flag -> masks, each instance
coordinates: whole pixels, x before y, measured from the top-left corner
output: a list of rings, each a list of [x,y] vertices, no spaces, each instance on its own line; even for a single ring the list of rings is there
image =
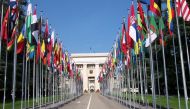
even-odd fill
[[[1,26],[2,30],[1,33],[2,39],[3,41],[7,41],[8,37],[8,22],[9,18],[10,8],[8,8],[6,12],[5,16],[3,20],[2,27]]]
[[[141,3],[150,5],[150,0],[140,0]]]
[[[153,15],[152,17],[151,15],[150,20],[150,29],[148,34],[148,38],[147,38],[145,43],[145,47],[148,47],[157,37],[158,29]]]
[[[34,57],[35,52],[34,49],[35,51],[35,46],[34,45],[30,45],[29,42],[27,42],[26,47],[26,58],[27,62],[29,59],[33,59]]]
[[[168,14],[168,18],[167,23],[168,21],[168,27],[170,35],[172,35],[174,31],[173,18],[174,20],[174,11],[173,7],[172,3],[173,5],[172,0],[167,0],[167,4]]]
[[[186,1],[187,0],[176,0],[176,4],[177,12],[179,17],[184,17],[182,18],[186,21],[190,21],[190,10],[188,5]]]
[[[49,35],[48,24],[48,20],[46,20],[46,24],[45,29],[44,37],[47,39]]]
[[[26,26],[24,25],[20,34],[17,40],[17,54],[19,54],[23,51],[25,44],[24,36],[26,31]]]
[[[18,24],[19,17],[18,16],[15,22],[15,25],[12,32],[10,41],[8,42],[7,47],[8,52],[12,47],[13,46],[16,35]]]
[[[37,45],[36,58],[36,62],[37,64],[40,56],[41,50],[40,44],[40,40],[39,39]]]
[[[38,34],[39,30],[38,29],[38,24],[36,12],[36,5],[34,11],[35,12],[33,12],[31,25],[32,39],[32,43],[31,41],[32,45],[37,45],[38,36],[39,32]]]
[[[121,48],[123,49],[121,49],[124,54],[126,54],[127,50],[126,37],[127,32],[126,34],[125,22],[123,22],[122,27],[122,31],[121,44]]]
[[[129,34],[129,35],[133,40],[135,43],[137,41],[136,36],[137,38],[137,34],[136,27],[137,29],[136,20],[134,8],[133,2],[132,1],[131,10],[130,21]]]
[[[161,16],[161,7],[160,9],[161,5],[161,0],[150,0],[150,11],[152,11],[155,15],[160,16]]]
[[[127,45],[128,49],[133,47],[133,44],[132,39],[129,34],[129,29],[130,31],[129,27],[130,29],[130,15],[128,13],[128,21],[127,34]]]
[[[14,21],[15,21],[18,16],[18,14],[17,1],[15,0],[10,0],[9,4],[10,8],[10,18],[14,25]],[[13,24],[13,28],[14,26]]]
[[[45,55],[45,43],[44,39],[43,39],[41,47],[41,58],[43,59]]]
[[[140,2],[138,2],[137,15],[138,28],[138,32],[139,31],[141,36],[141,40],[145,39],[143,38],[146,37],[147,31],[147,26],[146,25],[144,12],[142,6]]]
[[[31,30],[32,16],[32,4],[30,3],[28,4],[27,13],[27,18],[26,27],[27,37],[30,44],[32,43],[32,35]]]

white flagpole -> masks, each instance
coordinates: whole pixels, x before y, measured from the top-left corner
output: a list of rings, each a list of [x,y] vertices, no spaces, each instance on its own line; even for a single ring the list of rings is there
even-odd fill
[[[6,82],[7,82],[7,55],[8,55],[7,50],[4,51],[6,52],[6,59],[5,59],[5,68],[4,68],[4,97],[3,97],[3,109],[5,109],[5,101],[6,101]],[[7,41],[8,44],[8,41]],[[0,60],[2,60],[0,59]],[[1,52],[1,51],[0,51]],[[1,58],[1,57],[0,57]]]
[[[160,98],[160,81],[159,72],[158,68],[159,70],[158,61],[158,56],[157,58],[158,54],[157,56],[157,51],[155,51],[156,59],[156,68],[157,72],[156,70],[157,74],[157,81],[158,87],[159,101],[159,108],[161,109],[161,104],[160,101],[161,103]],[[157,50],[157,43],[155,41],[155,50]]]
[[[173,45],[174,57],[175,64],[175,68],[176,72],[175,70],[176,78],[177,86],[178,100],[178,108],[181,109],[181,102],[180,98],[179,85],[178,72],[177,62],[176,58],[176,54],[175,41],[174,36],[172,36]]]
[[[179,23],[178,19],[176,5],[175,7],[175,13],[177,14],[175,14],[177,25],[178,40],[179,44],[180,53],[180,57],[181,65],[183,82],[184,93],[185,101],[186,109],[188,109],[188,97],[187,93],[186,78],[184,64],[183,53],[181,41],[181,37],[179,27]],[[175,1],[176,3],[176,0]]]
[[[33,107],[32,105],[33,109],[36,107],[34,107],[35,105],[35,79],[36,81],[35,76],[35,70],[36,72],[35,67],[35,63],[36,65],[35,60],[35,56],[34,54],[33,67]]]
[[[22,77],[22,93],[21,97],[22,95],[21,100],[21,109],[23,109],[23,101],[24,97],[23,99],[24,95],[24,83],[25,69],[26,64],[25,66],[24,62],[25,64],[25,56],[26,54],[25,53],[26,49],[24,47],[23,57],[23,64],[22,68],[23,66]]]
[[[1,8],[2,6],[1,11],[1,31],[2,33],[2,27],[3,19],[4,7],[4,0],[2,0]],[[0,62],[1,60],[1,54],[2,42],[2,35],[1,37],[2,34],[1,32],[1,35],[0,36],[1,36],[0,39]]]
[[[15,99],[16,85],[16,71],[17,57],[17,52],[16,54],[17,46],[17,42],[16,38],[17,38],[15,35],[14,42],[14,60],[13,65],[14,63],[13,70],[13,80],[12,93],[12,109],[16,108],[15,107]]]

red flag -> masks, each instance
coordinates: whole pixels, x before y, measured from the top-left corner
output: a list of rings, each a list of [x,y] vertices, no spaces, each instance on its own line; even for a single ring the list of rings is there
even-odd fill
[[[127,53],[127,49],[126,38],[127,35],[125,34],[127,34],[126,31],[125,27],[125,23],[123,22],[122,30],[122,34],[121,45],[122,51],[125,55]]]
[[[8,8],[5,16],[3,21],[2,25],[1,29],[2,27],[2,32],[1,33],[2,39],[3,41],[7,41],[8,35],[8,30],[7,32],[8,24],[8,19],[9,21],[8,17],[9,19],[10,8]]]
[[[40,41],[38,41],[37,48],[36,58],[36,62],[37,64],[40,56],[41,50]]]
[[[130,23],[130,15],[128,15],[128,24],[127,37],[127,46],[128,48],[132,48],[133,46],[133,41],[129,34],[129,29],[131,24]]]
[[[19,54],[23,51],[25,43],[24,44],[24,40],[22,41],[21,42],[17,44],[17,54]]]

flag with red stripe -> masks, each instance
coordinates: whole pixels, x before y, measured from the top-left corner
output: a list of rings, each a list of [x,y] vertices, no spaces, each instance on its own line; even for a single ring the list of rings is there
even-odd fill
[[[186,21],[190,21],[190,10],[188,5],[186,1],[187,0],[176,0],[176,4],[177,12],[179,17],[184,17],[182,18]]]

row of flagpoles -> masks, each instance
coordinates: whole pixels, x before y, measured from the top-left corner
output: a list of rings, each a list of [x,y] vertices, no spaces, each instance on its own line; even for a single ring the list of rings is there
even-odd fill
[[[130,11],[128,12],[127,27],[125,26],[126,22],[124,17],[122,24],[122,29],[118,33],[117,38],[114,44],[107,61],[104,65],[99,75],[99,81],[101,85],[101,89],[103,94],[112,98],[131,107],[144,108],[150,108],[148,99],[146,98],[150,93],[147,92],[149,87],[147,81],[150,81],[151,92],[152,96],[152,106],[154,109],[161,108],[161,106],[157,107],[156,101],[157,96],[155,91],[158,90],[158,96],[160,99],[160,75],[158,62],[161,61],[163,65],[164,85],[164,89],[166,100],[166,108],[169,109],[170,108],[168,86],[168,71],[166,63],[165,51],[167,46],[165,39],[172,40],[172,47],[174,58],[176,81],[177,79],[178,108],[181,109],[181,100],[179,90],[179,80],[182,81],[184,94],[185,108],[188,109],[188,104],[187,79],[185,70],[184,65],[184,51],[182,48],[181,37],[179,23],[179,17],[183,17],[183,26],[185,41],[188,69],[189,75],[190,73],[189,50],[187,37],[186,26],[185,22],[190,21],[190,11],[186,0],[137,0],[137,2],[132,0]],[[180,58],[180,62],[181,68],[177,65],[176,46],[176,41],[176,36],[178,39]],[[162,51],[162,55],[161,56],[163,60],[158,60],[158,56],[159,46]],[[182,78],[181,80],[179,79],[178,74],[179,70],[181,70]],[[137,3],[137,15],[135,12],[134,3]],[[174,22],[176,22],[176,27],[177,32],[174,32]],[[163,20],[165,16],[162,14],[166,13],[166,21]],[[148,72],[150,72],[150,78],[147,78]],[[137,105],[142,103],[147,105]],[[160,45],[157,44],[159,39]],[[140,94],[135,95],[138,91]],[[145,8],[148,11],[144,11]],[[157,85],[158,89],[155,89]],[[167,27],[164,26],[167,25]]]
[[[12,94],[12,109],[15,109],[15,104],[16,92],[18,92],[16,86],[18,81],[22,82],[21,95],[21,104],[20,108],[32,108],[45,106],[52,103],[54,104],[57,102],[64,102],[68,100],[74,99],[82,94],[82,80],[79,72],[75,64],[71,60],[68,52],[63,49],[62,41],[58,40],[58,38],[55,34],[55,30],[49,28],[48,19],[46,21],[45,28],[43,25],[43,21],[42,15],[38,19],[37,14],[36,5],[32,11],[32,3],[28,2],[27,5],[26,15],[24,15],[24,21],[20,19],[22,19],[21,12],[19,9],[19,0],[11,0],[6,2],[3,0],[1,7],[1,26],[0,49],[0,62],[5,63],[4,69],[4,85],[3,92],[4,90],[3,105],[3,109],[5,109],[6,103],[6,98],[7,74],[7,70],[10,66],[7,65],[8,60],[9,56],[13,56],[13,74],[11,96]],[[22,58],[22,80],[17,79],[17,71],[18,67],[18,63],[17,56]],[[30,104],[30,100],[32,96],[32,107]],[[11,55],[8,55],[11,51],[15,53]],[[2,57],[5,52],[5,58]],[[4,9],[6,10],[4,15]],[[4,6],[9,5],[6,7]]]

